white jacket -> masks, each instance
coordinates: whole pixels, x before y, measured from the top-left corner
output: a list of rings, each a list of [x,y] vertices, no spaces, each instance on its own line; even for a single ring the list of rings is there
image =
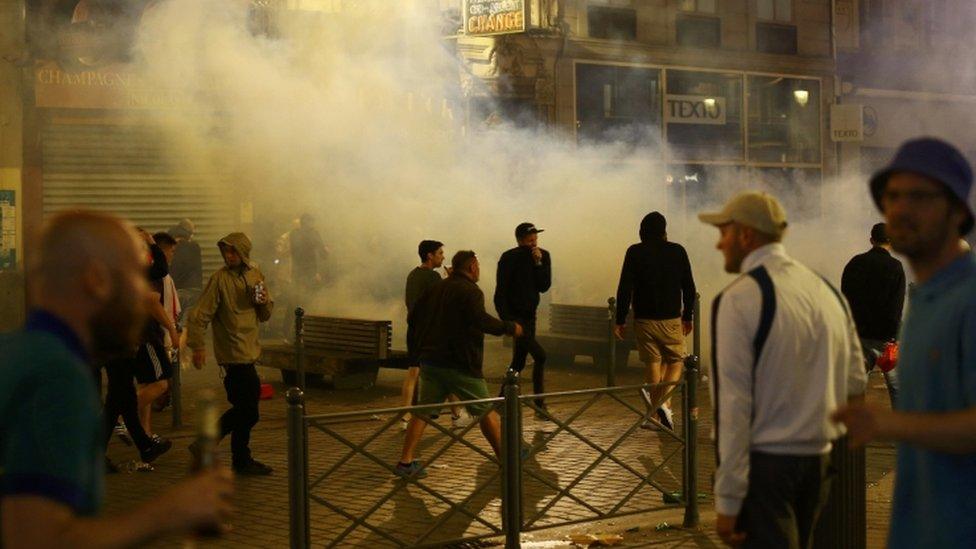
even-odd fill
[[[717,296],[713,305],[713,351],[711,387],[714,411],[714,432],[718,464],[715,479],[716,510],[722,515],[737,515],[747,492],[751,450],[772,454],[806,456],[827,454],[831,448],[831,441],[843,435],[843,427],[830,421],[829,414],[852,395],[864,394],[867,379],[855,326],[845,299],[816,273],[788,256],[782,244],[765,245],[751,253],[743,260],[742,275]],[[767,272],[775,297],[775,308],[765,343],[756,361],[754,347],[762,313],[762,294],[759,283],[747,273],[761,267]]]

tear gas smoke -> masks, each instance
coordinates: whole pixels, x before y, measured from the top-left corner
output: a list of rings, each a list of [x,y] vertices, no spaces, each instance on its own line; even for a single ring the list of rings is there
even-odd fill
[[[144,17],[136,50],[146,78],[162,88],[176,88],[192,102],[192,115],[157,119],[177,140],[176,154],[186,162],[218,166],[237,193],[252,196],[256,219],[275,220],[255,227],[270,234],[254,234],[256,253],[266,271],[272,267],[271,244],[302,212],[313,212],[331,254],[327,269],[330,286],[308,310],[332,314],[393,319],[401,337],[405,312],[402,295],[406,273],[417,264],[416,245],[424,237],[444,241],[448,258],[456,249],[475,249],[482,263],[482,286],[490,303],[496,259],[514,243],[514,225],[527,220],[546,230],[539,243],[552,252],[554,265],[553,302],[603,305],[614,292],[624,251],[637,239],[638,223],[647,212],[658,209],[669,218],[669,237],[687,247],[706,310],[711,299],[730,279],[715,248],[718,232],[698,222],[694,214],[705,208],[717,208],[736,191],[763,186],[743,172],[741,177],[713,174],[707,188],[691,180],[666,183],[670,168],[657,161],[659,150],[634,150],[621,145],[582,146],[556,131],[527,130],[501,125],[489,129],[462,123],[461,62],[439,31],[435,2],[396,2],[396,9],[365,9],[348,13],[284,12],[275,39],[252,35],[246,24],[246,8],[231,0],[171,0],[157,4]],[[836,280],[850,255],[867,247],[868,230],[877,219],[863,180],[791,188],[778,188],[792,220],[786,243],[793,255]]]

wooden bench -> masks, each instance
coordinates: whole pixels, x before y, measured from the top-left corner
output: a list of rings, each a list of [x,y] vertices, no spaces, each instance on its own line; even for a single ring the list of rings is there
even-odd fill
[[[407,369],[406,352],[391,350],[392,321],[384,321],[305,315],[304,320],[304,358],[306,377],[319,376],[338,389],[366,388],[374,384],[380,367]],[[293,342],[280,342],[274,343],[262,343],[261,365],[281,369],[283,383],[290,386],[298,385],[298,374],[296,370],[295,347]]]
[[[591,356],[596,367],[605,369],[608,364],[610,351],[609,347],[610,335],[609,312],[608,307],[562,304],[550,304],[549,331],[537,333],[536,339],[546,351],[548,358],[548,364],[559,367],[566,367],[574,364],[576,356]],[[616,369],[626,367],[630,351],[637,350],[633,334],[633,318],[629,315],[623,341],[615,339]]]

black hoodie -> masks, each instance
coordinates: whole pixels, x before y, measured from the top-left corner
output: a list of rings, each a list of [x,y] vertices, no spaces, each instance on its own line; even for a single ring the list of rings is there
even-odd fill
[[[685,321],[692,321],[696,290],[689,261],[686,251],[681,245],[667,241],[663,231],[663,217],[660,226],[650,223],[652,214],[642,222],[640,234],[642,242],[633,245],[627,250],[617,291],[617,325],[625,324],[629,309],[633,304],[634,318],[639,319],[666,320],[680,317]]]

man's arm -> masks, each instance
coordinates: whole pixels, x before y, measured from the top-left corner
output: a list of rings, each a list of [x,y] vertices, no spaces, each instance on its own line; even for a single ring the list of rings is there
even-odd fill
[[[472,292],[468,302],[468,312],[467,316],[474,321],[479,330],[485,333],[493,335],[515,335],[515,323],[503,321],[488,314],[485,309],[484,300],[484,295],[480,290],[476,292]]]
[[[534,265],[534,279],[536,290],[540,293],[545,293],[551,288],[551,278],[552,272],[551,257],[548,251],[541,249],[542,255],[541,265]]]
[[[962,352],[960,358],[958,389],[962,391],[969,406],[963,409],[944,412],[902,412],[879,408],[855,402],[841,408],[832,415],[832,420],[846,424],[853,445],[859,445],[875,439],[907,443],[934,451],[952,454],[976,454],[976,340],[973,336],[976,331],[976,306],[971,305],[965,315],[958,335]]]
[[[717,450],[719,462],[715,475],[715,497],[717,514],[737,517],[747,492],[750,466],[750,429],[753,406],[753,381],[752,377],[753,357],[752,340],[758,325],[760,296],[756,285],[750,281],[742,280],[738,284],[751,284],[748,288],[734,286],[723,295],[713,320],[716,324],[715,361],[715,374],[716,400],[713,404],[717,410],[715,427]]]
[[[510,319],[510,315],[508,309],[507,299],[508,285],[511,278],[512,264],[510,255],[506,253],[500,257],[497,267],[496,274],[496,285],[494,295],[494,303],[497,313],[501,319]]]
[[[689,258],[686,251],[682,248],[681,250],[683,263],[681,267],[682,269],[682,275],[681,279],[683,304],[682,319],[683,322],[689,322],[699,319],[694,319],[694,313],[695,303],[697,296],[697,291],[693,276]]]
[[[181,483],[125,514],[102,518],[80,518],[66,505],[39,495],[22,495],[4,496],[0,502],[2,546],[8,549],[58,549],[64,547],[99,549],[134,547],[168,533],[185,531],[198,526],[219,524],[231,515],[229,498],[233,488],[229,473],[225,470],[215,470],[197,476]]]
[[[840,302],[846,318],[849,343],[846,374],[847,394],[849,399],[859,399],[865,394],[867,387],[867,375],[864,364],[864,355],[853,316],[846,298],[841,298]]]
[[[193,310],[188,313],[187,333],[187,345],[194,350],[201,350],[205,348],[205,332],[220,304],[220,297],[217,279],[219,271],[212,275]]]
[[[628,249],[624,259],[617,290],[616,301],[616,323],[618,326],[626,323],[627,316],[630,309],[635,277],[633,271],[634,267],[631,249]]]
[[[146,296],[147,305],[151,316],[170,336],[174,346],[178,344],[179,338],[174,321],[167,311],[166,311],[161,302],[161,295],[155,291],[149,291]]]

